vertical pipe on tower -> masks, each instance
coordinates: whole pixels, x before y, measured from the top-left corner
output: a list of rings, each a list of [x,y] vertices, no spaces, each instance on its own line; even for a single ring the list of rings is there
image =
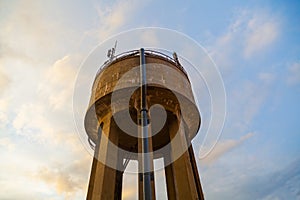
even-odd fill
[[[147,88],[146,83],[147,85],[146,76],[145,54],[143,48],[141,48],[140,51],[140,77],[141,99],[141,107],[140,111],[141,117],[142,141],[142,156],[143,184],[143,199],[146,200],[150,200],[152,199],[151,182],[150,155],[149,156],[148,126],[148,111],[146,97],[147,92]]]

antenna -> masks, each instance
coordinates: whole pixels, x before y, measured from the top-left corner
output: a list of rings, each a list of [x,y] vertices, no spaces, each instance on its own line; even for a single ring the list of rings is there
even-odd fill
[[[176,52],[173,52],[173,59],[175,60],[176,64],[180,66],[181,64],[180,63]]]
[[[117,41],[116,39],[114,47],[108,50],[107,55],[107,56],[109,59],[109,61],[113,60],[115,53],[117,45]]]

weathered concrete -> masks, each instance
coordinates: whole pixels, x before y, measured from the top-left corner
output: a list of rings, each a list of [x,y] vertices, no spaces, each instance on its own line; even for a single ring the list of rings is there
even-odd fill
[[[121,199],[123,172],[114,169],[122,169],[124,154],[111,146],[116,145],[119,149],[132,152],[133,156],[130,158],[137,160],[141,163],[141,158],[137,155],[141,152],[141,143],[137,136],[139,135],[138,128],[134,129],[131,135],[118,126],[114,120],[116,116],[122,119],[127,116],[125,112],[129,111],[130,117],[135,124],[139,124],[140,90],[133,90],[128,103],[128,92],[139,85],[139,55],[135,54],[118,58],[107,65],[97,74],[93,86],[89,106],[85,118],[85,128],[89,137],[96,144],[95,151],[95,157],[93,162],[87,199]],[[147,87],[147,103],[149,108],[156,103],[163,106],[166,112],[166,122],[161,130],[155,135],[149,138],[151,159],[164,158],[165,163],[169,163],[174,160],[171,164],[165,167],[168,199],[204,199],[191,143],[191,141],[197,133],[200,126],[201,118],[194,99],[190,83],[186,74],[181,67],[169,58],[157,55],[146,53]],[[142,187],[142,176],[138,176],[139,190],[139,199],[142,199],[143,190]],[[153,200],[155,199],[154,180],[153,170],[151,183]],[[112,93],[117,100],[117,104],[111,105]],[[150,121],[155,122],[155,117],[149,112]],[[124,126],[128,125],[124,119]],[[151,126],[149,126],[149,133],[151,133]],[[109,166],[102,164],[109,162]]]

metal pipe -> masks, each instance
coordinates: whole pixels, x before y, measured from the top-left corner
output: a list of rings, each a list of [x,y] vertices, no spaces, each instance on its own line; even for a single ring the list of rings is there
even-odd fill
[[[149,154],[148,127],[148,110],[146,98],[147,90],[147,88],[146,83],[147,85],[146,74],[145,53],[143,48],[141,48],[140,51],[140,74],[141,102],[141,107],[140,112],[141,116],[142,136],[142,158],[143,180],[143,199],[146,200],[150,200],[152,199],[151,182],[150,170],[151,171],[150,165],[150,161],[151,159]]]

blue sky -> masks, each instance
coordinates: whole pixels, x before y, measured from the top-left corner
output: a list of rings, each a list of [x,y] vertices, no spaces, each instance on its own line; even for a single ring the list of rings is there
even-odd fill
[[[208,156],[197,161],[203,187],[207,199],[300,199],[300,126],[298,116],[300,112],[300,38],[300,4],[296,1],[165,1],[51,1],[47,2],[35,1],[0,1],[0,157],[2,161],[0,165],[0,199],[85,199],[86,192],[92,159],[80,141],[76,132],[72,114],[72,96],[75,79],[81,64],[92,49],[111,35],[130,29],[153,26],[172,29],[188,35],[205,48],[218,67],[224,81],[227,98],[227,115],[224,128],[218,144]],[[132,187],[136,177],[128,175],[124,188],[124,199],[135,199],[136,188]],[[199,144],[195,143],[195,153],[199,158]],[[161,189],[157,195],[162,199],[166,196]],[[162,172],[157,172],[157,179],[162,180]]]

